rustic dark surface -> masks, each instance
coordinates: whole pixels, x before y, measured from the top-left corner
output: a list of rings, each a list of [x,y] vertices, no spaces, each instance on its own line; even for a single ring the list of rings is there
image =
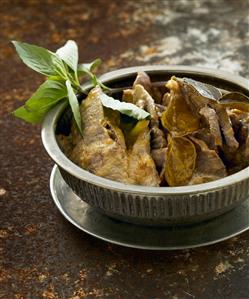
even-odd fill
[[[9,42],[14,39],[34,43],[54,50],[70,38],[76,40],[79,46],[81,61],[89,61],[96,57],[101,57],[104,62],[100,72],[125,66],[156,63],[200,65],[229,70],[249,78],[249,0],[196,1],[192,0],[159,1],[97,1],[93,0],[83,1],[0,1],[0,68],[1,72],[0,87],[1,95],[0,118],[0,257],[0,299],[34,299],[38,298],[57,299],[104,298],[161,298],[188,299],[229,298],[236,299],[249,298],[249,232],[225,242],[204,248],[174,252],[154,252],[129,249],[105,243],[77,230],[62,217],[53,203],[48,186],[50,172],[53,164],[42,147],[39,126],[31,126],[11,117],[8,113],[19,106],[36,89],[42,78],[24,66],[15,54]]]

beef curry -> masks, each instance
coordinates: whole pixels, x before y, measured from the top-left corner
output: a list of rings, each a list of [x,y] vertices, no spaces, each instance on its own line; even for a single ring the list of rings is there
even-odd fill
[[[96,175],[127,184],[132,184],[148,186],[177,186],[199,184],[219,179],[245,168],[249,165],[249,99],[243,94],[236,92],[223,93],[213,86],[189,79],[172,77],[166,84],[164,88],[154,86],[146,73],[139,72],[132,87],[123,91],[122,101],[132,103],[150,113],[150,119],[135,120],[109,108],[104,107],[100,99],[104,91],[98,86],[91,90],[86,99],[82,101],[80,108],[82,123],[82,136],[77,129],[76,124],[72,121],[70,136],[58,135],[58,141],[65,154],[75,163],[84,169]]]

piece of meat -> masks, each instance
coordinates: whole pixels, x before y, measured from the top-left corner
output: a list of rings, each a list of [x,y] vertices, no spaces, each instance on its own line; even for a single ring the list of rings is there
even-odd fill
[[[164,176],[166,164],[166,157],[167,147],[163,148],[151,150],[151,156],[153,159],[155,163],[157,171],[158,171],[161,182],[165,180],[165,176]]]
[[[130,103],[133,103],[133,98],[134,90],[132,89],[125,89],[124,91],[123,89],[122,101]]]
[[[238,166],[242,169],[245,167],[249,166],[249,123],[243,123],[238,134],[239,134],[240,140],[240,146],[237,152],[236,151],[237,161]]]
[[[229,118],[235,134],[236,137],[237,133],[239,130],[241,126],[241,121],[237,114],[235,113],[231,113],[229,110],[228,112]]]
[[[160,182],[160,179],[158,175],[154,161],[150,154],[150,136],[149,129],[147,128],[140,133],[135,142],[132,148],[129,152],[129,177],[133,182],[134,184],[148,186],[159,186]]]
[[[160,181],[160,186],[168,186],[167,181],[166,183],[165,173],[167,160],[166,152],[167,154],[167,147],[164,148],[156,149],[155,149],[151,151],[151,155],[155,163],[157,171],[159,175]]]
[[[227,109],[227,112],[229,116],[231,123],[232,126],[237,140],[240,142],[239,137],[240,137],[239,135],[237,139],[237,134],[240,129],[243,123],[244,124],[249,123],[249,113],[245,112],[235,109]]]
[[[209,149],[217,150],[217,148],[215,142],[215,138],[213,134],[211,134],[209,129],[207,128],[203,128],[190,134],[190,136],[194,137],[203,141],[206,143]]]
[[[201,108],[199,112],[203,117],[210,130],[210,132],[214,137],[216,146],[222,146],[222,138],[220,130],[219,121],[218,117],[214,109],[211,108],[207,106],[205,106]]]
[[[236,135],[240,145],[238,149],[235,153],[232,153],[225,149],[224,155],[226,160],[227,165],[228,163],[230,173],[233,173],[239,171],[248,166],[249,166],[249,123],[248,123],[241,121],[240,126],[238,130]]]
[[[99,176],[125,183],[133,183],[128,177],[128,159],[124,137],[122,132],[118,127],[105,117],[104,109],[100,100],[99,97],[102,92],[100,88],[97,87],[91,90],[87,98],[82,103],[80,109],[81,112],[83,137],[74,148],[72,152],[71,158],[76,164],[89,171]]]
[[[166,147],[167,146],[167,142],[163,131],[158,127],[154,125],[151,129],[150,131],[151,139],[151,148],[154,149],[161,149]]]
[[[149,112],[151,116],[150,126],[151,130],[151,145],[152,149],[162,148],[166,146],[166,140],[164,134],[160,128],[159,127],[159,121],[157,113],[156,106],[153,99],[147,91],[140,85],[135,85],[134,90],[133,100],[135,105],[142,106],[145,110]]]
[[[168,84],[172,85],[174,88],[174,82],[175,80],[178,84],[186,102],[190,105],[189,106],[195,114],[200,114],[200,111],[207,115],[207,105],[214,109],[218,117],[220,127],[222,131],[226,144],[231,152],[235,152],[238,148],[239,145],[234,135],[233,129],[231,125],[230,120],[225,108],[218,104],[217,100],[207,97],[202,96],[192,85],[185,81],[177,78],[172,78],[169,82],[167,85],[168,88]],[[214,115],[212,112],[212,133],[215,134],[216,142],[217,146],[221,144],[221,140],[216,121],[214,119]],[[173,88],[170,85],[169,88]],[[208,113],[210,114],[211,109]],[[211,131],[211,126],[210,129]]]
[[[136,85],[140,85],[143,86],[146,91],[151,94],[152,88],[152,86],[150,78],[145,72],[142,71],[137,73],[137,76],[133,84],[133,89],[134,89]]]
[[[234,152],[238,149],[239,145],[239,144],[234,135],[234,133],[232,125],[227,112],[226,109],[217,105],[214,106],[216,107],[214,107],[218,117],[220,126],[227,146],[229,150],[229,151]]]
[[[137,84],[133,87],[134,91],[133,98],[133,102],[136,106],[137,105],[142,108],[143,107],[146,111],[150,113],[151,117],[151,120],[154,122],[158,122],[158,117],[156,112],[155,103],[153,99],[146,89],[141,85],[139,84]],[[143,105],[141,104],[139,103],[143,103]]]
[[[151,91],[150,95],[151,94],[156,104],[162,104],[163,97],[167,90],[166,86],[164,85],[166,84],[159,86],[154,86],[152,85]]]
[[[151,151],[156,150],[161,150],[162,154],[166,149],[167,143],[164,133],[159,127],[159,121],[157,112],[155,104],[153,99],[147,91],[140,85],[135,85],[134,90],[134,97],[133,95],[134,104],[138,105],[139,103],[143,103],[143,106],[145,110],[149,112],[151,116],[150,127],[150,141]],[[163,167],[164,167],[165,161],[166,160],[161,160],[162,164],[160,165],[158,160],[155,162],[160,172]]]
[[[226,169],[222,161],[216,152],[217,151],[211,150],[209,149],[205,142],[196,138],[190,137],[190,139],[194,142],[196,149],[197,153],[196,166],[194,173],[189,183],[189,185],[199,184],[204,183],[222,178],[226,176],[227,174]]]

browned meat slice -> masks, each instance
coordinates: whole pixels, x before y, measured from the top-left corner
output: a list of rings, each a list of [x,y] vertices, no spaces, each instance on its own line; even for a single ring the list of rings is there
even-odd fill
[[[158,149],[165,148],[167,144],[167,142],[164,133],[161,129],[156,126],[155,126],[153,127],[152,127],[150,132],[151,136],[151,148],[154,149]]]
[[[140,85],[144,87],[145,90],[149,93],[151,93],[152,86],[150,78],[145,72],[138,72],[137,76],[133,84],[133,87],[134,89],[136,85]]]
[[[199,184],[215,180],[225,177],[227,175],[225,166],[224,165],[222,161],[214,150],[210,150],[204,141],[200,140],[196,138],[190,137],[191,139],[194,143],[196,147],[197,154],[196,167],[193,175],[189,183],[191,185],[195,184]]]
[[[161,105],[163,104],[162,100],[163,101],[164,94],[166,93],[168,89],[166,87],[166,81],[163,85],[153,86],[152,84],[152,89],[150,94],[151,94],[156,104],[161,104]]]
[[[177,78],[174,78],[169,81],[177,81],[180,87],[180,89],[185,100],[189,105],[194,113],[199,115],[202,110],[202,115],[207,119],[208,116],[210,125],[210,130],[213,135],[214,133],[216,145],[221,145],[221,136],[217,124],[215,113],[207,107],[208,105],[213,108],[217,114],[220,126],[227,146],[231,152],[235,152],[238,148],[239,145],[234,135],[234,132],[230,122],[230,120],[225,108],[219,105],[217,99],[215,99],[211,95],[209,99],[209,94],[207,91],[207,97],[204,96],[195,88],[188,82]],[[195,83],[199,84],[198,82]]]
[[[167,148],[165,147],[166,148],[155,149],[151,151],[151,155],[155,163],[157,171],[158,171],[160,180],[160,185],[165,184],[166,182],[165,178],[166,160],[166,156]]]
[[[217,105],[215,105],[215,109],[219,119],[219,123],[228,148],[230,152],[234,152],[238,149],[239,145],[239,144],[234,135],[234,133],[232,125],[227,112],[226,109]]]
[[[237,161],[238,167],[241,169],[245,167],[249,166],[249,123],[243,123],[238,133],[240,140],[240,146],[237,152],[236,151]]]
[[[145,89],[153,98],[155,102],[156,103],[161,104],[163,96],[166,91],[166,89],[165,85],[155,86],[152,85],[150,78],[145,72],[138,72],[137,76],[133,84],[133,88],[137,85],[142,85]]]
[[[133,98],[134,90],[132,89],[125,89],[127,90],[123,90],[122,101],[130,103],[133,103]]]
[[[163,148],[161,149],[155,149],[151,150],[151,155],[158,169],[162,170],[163,165],[165,164],[166,158],[166,154],[167,148]]]
[[[156,106],[153,99],[147,91],[140,85],[135,85],[134,90],[133,100],[135,104],[143,108],[150,113],[151,117],[150,127],[151,129],[152,134],[151,139],[152,149],[161,148],[165,147],[166,145],[166,140],[164,134],[160,128],[159,127],[159,122],[157,113]]]
[[[150,154],[150,136],[149,129],[147,128],[140,133],[129,154],[129,176],[133,183],[138,185],[151,186],[159,186],[160,180],[156,168],[154,161]]]
[[[228,111],[236,137],[239,143],[239,147],[237,151],[234,153],[230,153],[225,147],[225,152],[224,154],[227,161],[226,161],[229,167],[229,172],[233,173],[242,169],[248,166],[249,166],[249,113],[244,113],[240,111],[235,110],[233,111]]]
[[[201,108],[199,112],[204,118],[210,130],[210,132],[214,137],[216,146],[222,146],[222,138],[220,130],[219,121],[216,113],[215,110],[207,106],[205,106]]]
[[[152,97],[151,96],[143,86],[139,84],[136,84],[134,87],[133,103],[136,105],[137,105],[149,112],[153,121],[158,121],[157,113],[156,112],[155,103]]]
[[[203,128],[199,130],[192,133],[191,134],[190,136],[194,137],[203,141],[206,143],[209,149],[217,150],[217,148],[215,142],[215,138],[213,134],[211,134],[209,129],[207,128]]]
[[[229,116],[233,129],[236,136],[236,134],[240,128],[243,122],[244,123],[249,123],[249,113],[245,112],[235,109],[228,109],[227,112]]]
[[[81,116],[83,123],[83,137],[73,150],[71,158],[74,162],[83,168],[97,175],[120,182],[129,183],[128,174],[128,160],[124,138],[122,131],[105,117],[104,109],[99,98],[101,90],[98,86],[92,90],[90,92],[86,100],[81,103]]]
[[[134,90],[134,94],[133,99],[135,104],[143,103],[143,108],[149,112],[151,116],[150,127],[150,141],[151,149],[152,151],[156,149],[158,154],[161,150],[161,155],[162,157],[166,149],[167,142],[163,131],[159,128],[159,121],[157,112],[155,104],[153,99],[147,91],[140,85],[135,85]],[[157,168],[159,171],[163,168],[165,163],[165,159],[160,160],[163,164],[159,165],[159,160],[155,161]]]

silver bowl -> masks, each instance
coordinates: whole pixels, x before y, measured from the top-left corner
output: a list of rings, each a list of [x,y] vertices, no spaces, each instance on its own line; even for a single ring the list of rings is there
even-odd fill
[[[222,214],[232,209],[248,198],[249,192],[249,168],[246,168],[234,174],[212,182],[197,185],[176,187],[149,187],[133,185],[127,185],[97,176],[79,167],[66,157],[58,145],[56,138],[56,132],[69,127],[69,119],[67,116],[67,108],[65,104],[59,104],[47,114],[42,127],[42,140],[45,148],[49,155],[59,167],[62,176],[65,181],[70,187],[81,199],[105,214],[119,220],[137,224],[148,225],[176,225],[189,224],[206,220]],[[159,81],[168,80],[172,75],[189,77],[201,81],[212,84],[220,88],[236,91],[241,91],[249,96],[249,85],[247,80],[241,77],[222,71],[186,66],[141,66],[137,67],[126,68],[107,73],[99,78],[103,83],[113,88],[118,87],[122,87],[131,85],[138,71],[144,71],[148,73],[153,81]]]

